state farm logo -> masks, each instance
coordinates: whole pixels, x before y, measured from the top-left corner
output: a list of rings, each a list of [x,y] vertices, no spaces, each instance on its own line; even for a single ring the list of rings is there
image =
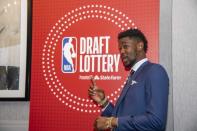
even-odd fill
[[[90,83],[89,79],[90,75],[95,77],[99,86],[105,89],[108,98],[111,102],[115,103],[118,98],[121,91],[124,86],[124,82],[127,76],[125,74],[124,68],[120,60],[117,41],[117,34],[124,30],[132,28],[137,28],[135,24],[126,14],[119,10],[109,6],[103,5],[85,5],[67,12],[64,16],[60,17],[55,24],[51,27],[43,44],[42,55],[42,66],[43,76],[49,89],[54,97],[60,102],[71,109],[76,111],[88,113],[98,113],[100,110],[87,95],[87,91]]]

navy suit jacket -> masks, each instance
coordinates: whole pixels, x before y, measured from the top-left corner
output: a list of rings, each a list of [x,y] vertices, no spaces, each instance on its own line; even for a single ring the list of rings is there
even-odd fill
[[[169,81],[168,76],[165,70],[161,65],[152,63],[148,62],[143,63],[139,68],[133,75],[129,77],[127,82],[125,85],[115,106],[111,102],[107,107],[100,115],[109,117],[113,116],[118,118],[118,126],[113,130],[118,131],[164,131],[165,129],[167,113],[168,101],[169,85]]]

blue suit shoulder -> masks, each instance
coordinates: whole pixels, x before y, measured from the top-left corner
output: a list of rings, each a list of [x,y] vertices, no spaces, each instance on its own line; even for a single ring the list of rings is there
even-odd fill
[[[150,76],[154,76],[155,75],[159,77],[166,77],[169,81],[168,75],[165,69],[162,65],[154,63],[150,63],[151,65],[150,69],[149,67],[148,75]]]

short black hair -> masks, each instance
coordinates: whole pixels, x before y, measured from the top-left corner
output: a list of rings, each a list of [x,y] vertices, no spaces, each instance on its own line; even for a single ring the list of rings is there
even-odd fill
[[[118,36],[118,40],[125,37],[128,37],[136,39],[139,43],[140,42],[142,41],[144,44],[144,48],[145,54],[147,52],[148,48],[147,43],[148,45],[148,42],[145,36],[141,31],[142,30],[132,28],[130,29],[129,29],[125,31],[119,33]]]

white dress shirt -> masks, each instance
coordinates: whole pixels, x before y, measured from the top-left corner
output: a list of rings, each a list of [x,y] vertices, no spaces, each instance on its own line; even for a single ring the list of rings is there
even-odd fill
[[[141,65],[147,61],[149,60],[146,58],[145,58],[141,60],[136,63],[135,64],[132,68],[135,72],[138,70]]]

